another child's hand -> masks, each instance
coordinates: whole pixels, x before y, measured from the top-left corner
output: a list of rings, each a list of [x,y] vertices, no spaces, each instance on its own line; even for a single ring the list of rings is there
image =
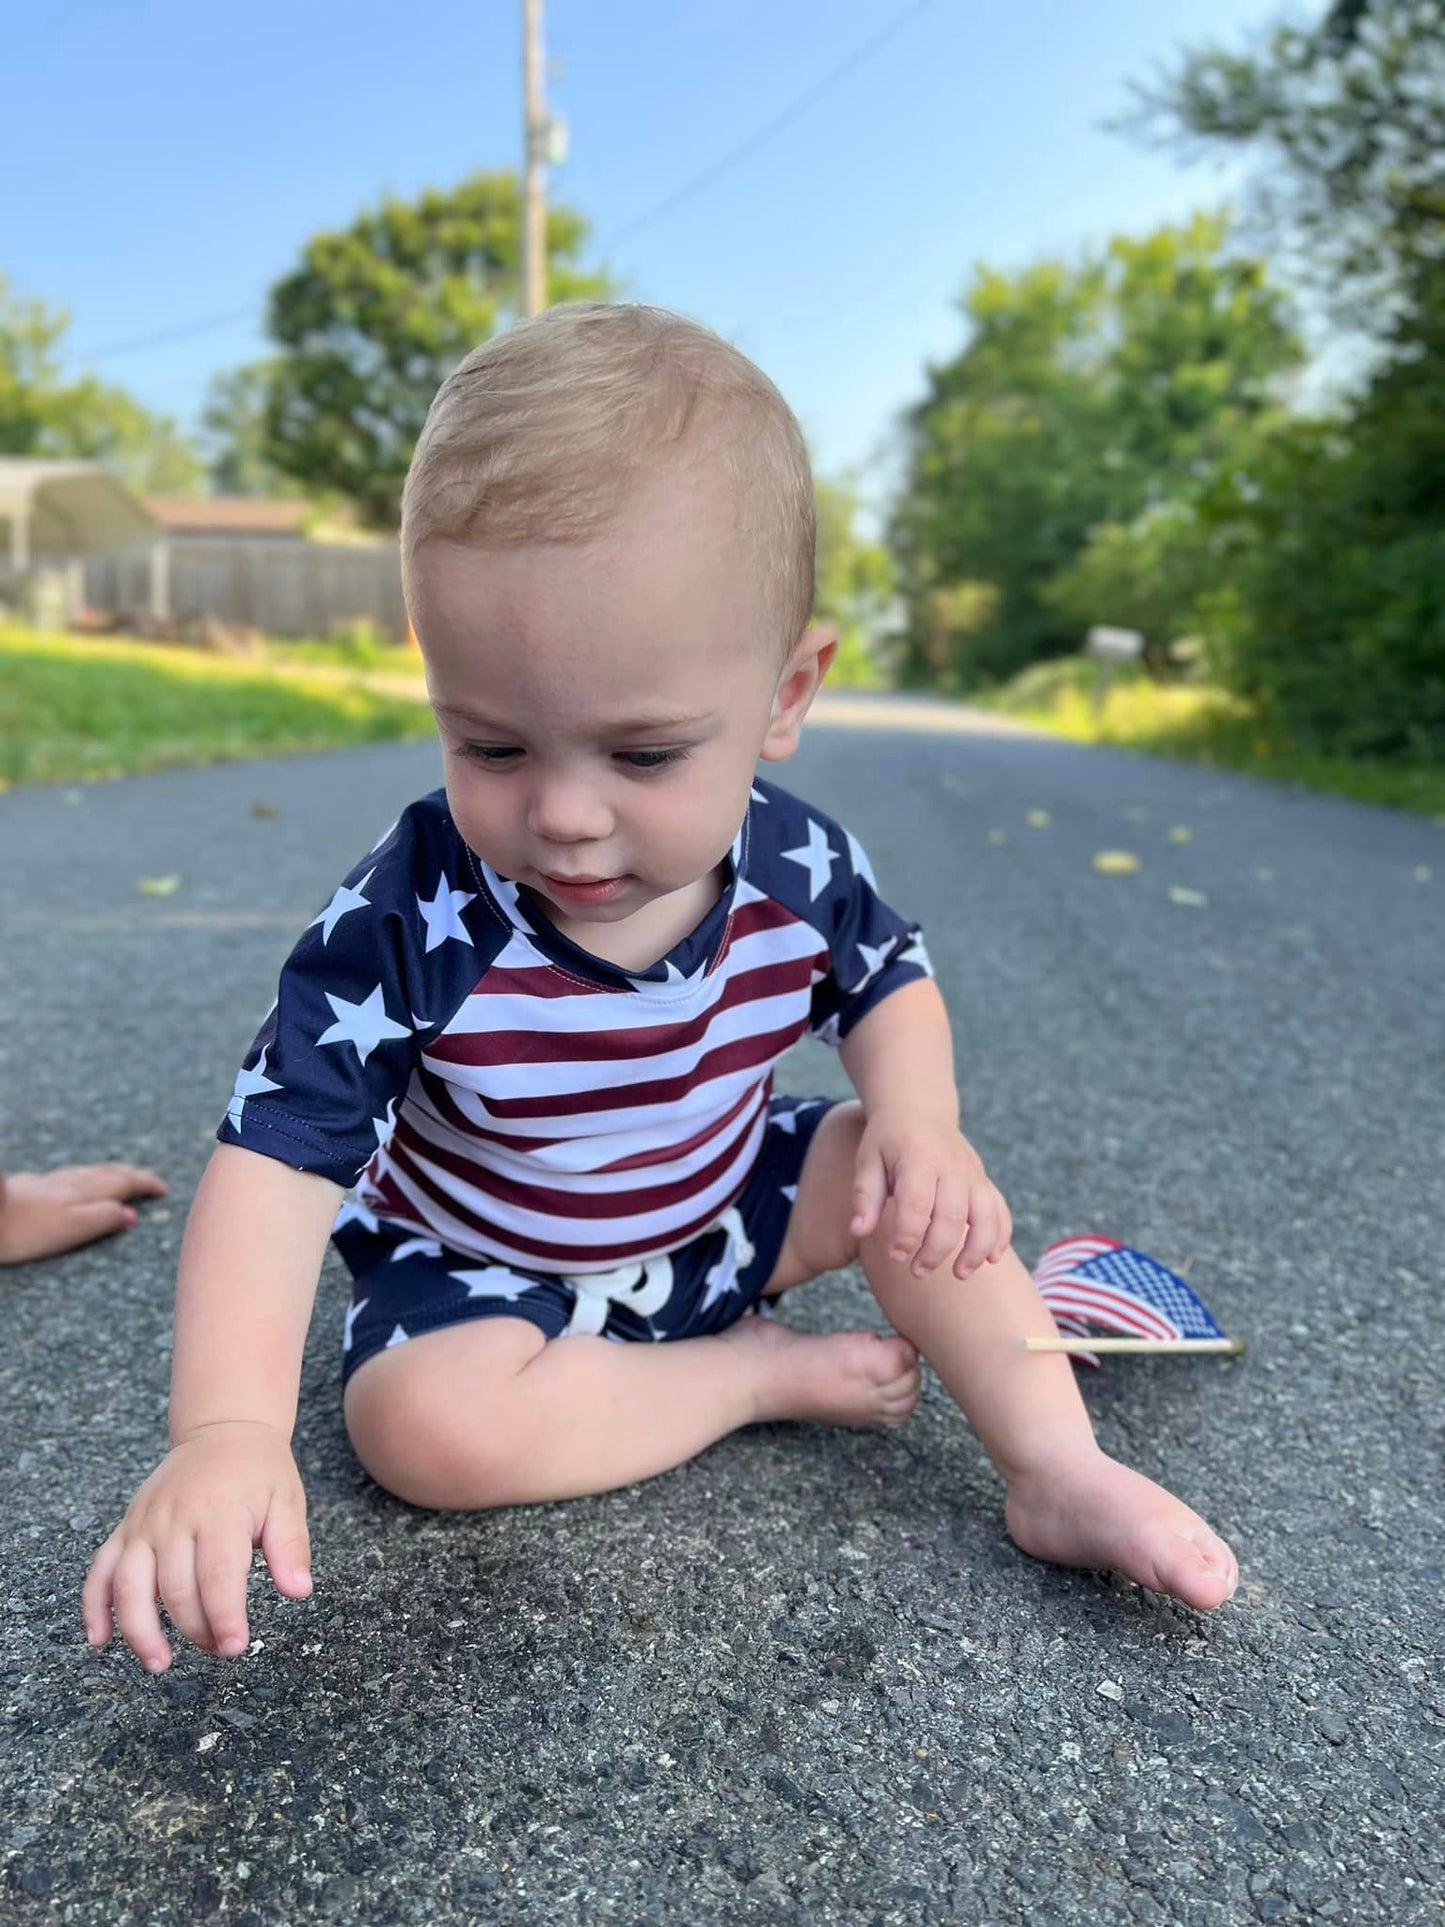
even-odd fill
[[[889,1255],[897,1261],[912,1260],[910,1270],[917,1277],[931,1274],[952,1259],[951,1273],[962,1280],[984,1261],[997,1262],[1008,1250],[1012,1235],[1011,1213],[1002,1195],[987,1177],[980,1157],[956,1126],[945,1120],[920,1119],[903,1112],[876,1112],[868,1119],[858,1151],[851,1232],[861,1239],[877,1229],[890,1196],[897,1209]]]
[[[136,1222],[136,1212],[123,1201],[131,1197],[164,1197],[168,1187],[152,1170],[118,1163],[58,1168],[46,1173],[17,1172],[0,1181],[0,1264],[18,1264],[52,1256],[130,1228]]]
[[[248,1645],[247,1584],[254,1546],[261,1546],[277,1590],[291,1598],[307,1598],[311,1590],[305,1496],[286,1436],[270,1424],[240,1421],[204,1425],[176,1444],[138,1492],[122,1522],[96,1553],[83,1589],[82,1608],[87,1640],[97,1648],[108,1643],[114,1626],[150,1672],[163,1672],[173,1656],[156,1608],[158,1594],[176,1628],[195,1645],[218,1655],[238,1655]]]

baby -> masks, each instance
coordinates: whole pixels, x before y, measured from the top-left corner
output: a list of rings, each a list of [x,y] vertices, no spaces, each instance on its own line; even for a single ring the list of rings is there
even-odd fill
[[[1011,1242],[1011,1214],[959,1124],[949,1024],[918,929],[888,906],[853,835],[756,772],[789,757],[838,642],[811,619],[815,532],[810,465],[797,423],[770,381],[696,322],[646,306],[558,307],[470,353],[436,396],[406,482],[401,541],[406,592],[443,744],[446,787],[410,806],[302,934],[241,1075],[186,1227],[178,1283],[169,1451],[95,1558],[83,1594],[88,1639],[104,1645],[115,1626],[153,1672],[171,1660],[156,1600],[182,1635],[218,1655],[247,1646],[246,1576],[257,1544],[281,1593],[299,1599],[311,1590],[304,1496],[290,1448],[304,1335],[329,1236],[355,1280],[344,1340],[344,1416],[358,1458],[380,1484],[417,1507],[470,1509],[546,1501],[616,1488],[679,1465],[734,1429],[763,1420],[899,1426],[918,1402],[920,1353],[962,1409],[1006,1483],[1008,1531],[1034,1557],[1119,1571],[1201,1609],[1235,1591],[1236,1560],[1196,1513],[1097,1447],[1067,1358],[1020,1348],[1055,1328]],[[807,1336],[754,1313],[790,1289],[859,1261],[890,1330]],[[774,1096],[773,1065],[806,1032],[836,1046],[858,1098],[836,1103]]]

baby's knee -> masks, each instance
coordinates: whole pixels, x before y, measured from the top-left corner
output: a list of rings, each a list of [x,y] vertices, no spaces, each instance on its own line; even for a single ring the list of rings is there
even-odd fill
[[[354,1450],[366,1471],[383,1488],[409,1504],[428,1509],[483,1509],[510,1503],[516,1486],[516,1430],[507,1422],[508,1384],[525,1361],[508,1361],[498,1373],[473,1377],[465,1388],[450,1381],[453,1374],[427,1368],[436,1361],[400,1356],[419,1342],[414,1340],[359,1366],[348,1386],[344,1402],[345,1421]]]

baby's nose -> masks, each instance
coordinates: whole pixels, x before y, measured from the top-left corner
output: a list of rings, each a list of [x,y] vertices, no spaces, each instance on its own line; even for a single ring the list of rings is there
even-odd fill
[[[569,844],[601,840],[611,834],[613,826],[611,811],[593,786],[581,781],[555,778],[540,783],[534,788],[530,801],[529,819],[532,832],[550,843]]]

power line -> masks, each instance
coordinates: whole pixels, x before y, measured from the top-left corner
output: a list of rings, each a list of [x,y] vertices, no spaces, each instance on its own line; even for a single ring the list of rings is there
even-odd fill
[[[656,219],[660,219],[709,186],[799,118],[845,77],[862,65],[931,5],[934,0],[913,0],[871,38],[863,43],[826,75],[722,157],[669,196],[608,237],[598,251],[603,254]]]
[[[243,320],[255,320],[257,305],[253,302],[246,307],[158,333],[110,344],[91,350],[66,350],[77,359],[91,362],[137,352],[207,333]]]
[[[668,196],[613,233],[598,249],[602,255],[655,220],[661,219],[710,186],[809,111],[821,99],[851,73],[864,64],[933,4],[933,0],[910,0],[889,22],[774,116],[718,160]],[[255,316],[255,305],[158,333],[110,344],[88,351],[68,351],[78,360],[91,363],[139,352],[205,334]]]

